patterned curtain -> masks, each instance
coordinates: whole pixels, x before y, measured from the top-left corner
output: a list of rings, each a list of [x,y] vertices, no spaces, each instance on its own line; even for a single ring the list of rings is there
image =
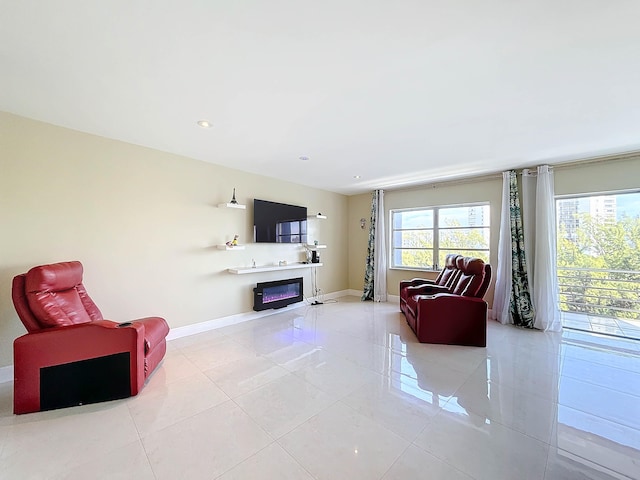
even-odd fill
[[[365,269],[364,289],[361,301],[374,300],[375,295],[374,288],[374,281],[375,273],[374,269],[375,247],[375,237],[377,218],[377,201],[378,191],[374,191],[372,197],[371,211],[368,246]]]
[[[534,311],[532,303],[527,272],[527,266],[524,245],[524,238],[517,180],[517,176],[515,171],[509,171],[509,178],[510,222],[511,229],[512,263],[512,284],[510,302],[510,311],[514,324],[528,328],[534,328]]]

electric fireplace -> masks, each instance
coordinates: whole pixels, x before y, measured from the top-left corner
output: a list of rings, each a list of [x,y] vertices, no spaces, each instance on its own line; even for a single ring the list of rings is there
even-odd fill
[[[291,304],[303,301],[303,277],[260,283],[253,289],[254,293],[254,305],[253,309],[256,311],[281,308]]]

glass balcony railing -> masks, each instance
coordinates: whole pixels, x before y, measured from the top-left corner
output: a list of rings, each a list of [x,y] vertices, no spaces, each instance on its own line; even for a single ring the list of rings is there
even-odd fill
[[[559,298],[561,311],[584,313],[589,315],[640,320],[640,271],[602,269],[567,267],[558,267]]]

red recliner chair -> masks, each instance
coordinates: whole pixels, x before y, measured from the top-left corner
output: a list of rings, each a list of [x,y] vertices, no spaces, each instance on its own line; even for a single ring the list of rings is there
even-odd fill
[[[25,274],[18,275],[13,279],[12,298],[18,315],[29,333],[14,340],[14,414],[20,414],[135,396],[143,388],[145,380],[160,363],[166,352],[166,337],[170,329],[165,320],[159,317],[149,317],[125,323],[104,320],[100,311],[88,295],[82,283],[83,268],[80,262],[72,261],[34,267]]]

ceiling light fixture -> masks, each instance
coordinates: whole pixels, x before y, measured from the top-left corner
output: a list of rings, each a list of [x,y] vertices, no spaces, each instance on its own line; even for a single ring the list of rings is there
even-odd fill
[[[302,161],[308,161],[309,159],[309,157],[307,156],[303,156],[305,155],[301,156],[298,158]]]
[[[213,126],[212,122],[211,122],[207,120],[201,120],[197,122],[197,125],[201,127],[202,128],[212,128]]]
[[[359,175],[354,175],[353,178],[355,179],[359,179],[362,177]]]

